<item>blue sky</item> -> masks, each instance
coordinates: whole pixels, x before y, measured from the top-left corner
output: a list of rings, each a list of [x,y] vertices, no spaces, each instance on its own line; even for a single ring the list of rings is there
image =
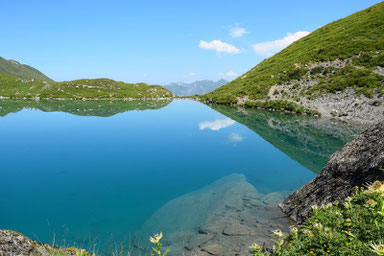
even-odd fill
[[[178,81],[190,81],[206,79],[217,80],[222,77],[229,80],[247,71],[262,60],[280,49],[290,42],[328,23],[380,2],[376,0],[325,0],[321,1],[295,0],[279,0],[257,1],[236,0],[173,1],[169,0],[155,1],[116,0],[102,1],[92,0],[40,1],[1,0],[1,6],[0,25],[1,23],[0,56],[33,66],[55,80],[59,81],[76,79],[105,77],[128,82],[145,82],[153,84],[165,84]]]

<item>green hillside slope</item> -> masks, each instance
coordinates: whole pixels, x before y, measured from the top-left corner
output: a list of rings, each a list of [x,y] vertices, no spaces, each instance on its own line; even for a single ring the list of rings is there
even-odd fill
[[[37,80],[26,80],[7,75],[0,74],[0,98],[21,99],[57,99],[80,100],[116,100],[120,99],[124,100],[135,99],[147,99],[170,98],[174,95],[168,90],[158,85],[148,85],[144,83],[129,84],[108,79],[86,79],[61,82],[49,82]]]
[[[49,78],[42,73],[38,70],[34,68],[27,65],[21,64],[19,62],[12,60],[7,60],[1,57],[0,58],[0,73],[9,75],[20,78],[27,79],[35,79],[44,81],[53,82],[53,80]]]
[[[298,105],[303,105],[300,99],[305,98],[310,100],[328,93],[343,92],[351,88],[358,95],[362,95],[368,98],[383,97],[384,65],[384,1],[371,7],[329,24],[318,29],[307,36],[293,43],[282,51],[267,59],[233,81],[200,98],[208,102],[242,104],[262,107],[261,103],[246,103],[251,102],[273,100],[284,100],[293,102]],[[316,106],[312,106],[308,103],[309,108],[316,109]]]

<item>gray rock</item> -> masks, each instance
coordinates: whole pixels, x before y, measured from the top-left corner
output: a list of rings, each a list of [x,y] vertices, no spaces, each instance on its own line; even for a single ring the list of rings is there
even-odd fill
[[[209,256],[212,254],[206,253],[208,252],[197,250],[199,251],[195,251],[190,255],[193,256]]]
[[[233,236],[240,236],[249,235],[253,235],[255,234],[255,230],[245,225],[243,225],[238,223],[234,223],[230,225],[229,225],[224,229],[223,233],[224,235]]]
[[[201,247],[203,245],[214,238],[214,236],[212,235],[207,235],[201,234],[203,235],[198,235],[193,237],[185,247],[188,250],[193,250],[195,248]]]
[[[363,186],[376,180],[384,180],[384,171],[380,170],[384,167],[384,120],[365,131],[355,139],[347,144],[340,150],[332,155],[330,159],[318,177],[306,184],[283,201],[279,206],[286,214],[299,224],[303,223],[309,217],[312,205],[322,205],[336,201],[342,202],[354,192],[356,186]]]
[[[50,255],[48,245],[41,244],[34,241],[17,232],[8,230],[0,230],[0,255],[3,256],[26,255],[33,256],[46,256]]]
[[[222,252],[223,251],[223,247],[221,245],[215,244],[211,244],[213,245],[208,245],[202,248],[202,252],[203,251],[207,252],[212,255],[216,255]]]

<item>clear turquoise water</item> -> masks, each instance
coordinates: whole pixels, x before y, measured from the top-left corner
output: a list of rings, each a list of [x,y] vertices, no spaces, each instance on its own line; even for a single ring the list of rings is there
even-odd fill
[[[261,111],[245,115],[250,120],[239,123],[233,120],[240,119],[246,114],[224,107],[218,112],[203,104],[190,101],[176,100],[163,108],[152,110],[122,112],[108,117],[80,116],[62,112],[46,112],[36,109],[23,109],[17,112],[4,114],[0,119],[1,146],[0,151],[0,228],[16,230],[38,241],[85,245],[89,239],[102,246],[107,242],[123,240],[132,236],[154,212],[170,200],[199,189],[222,177],[234,173],[244,174],[249,182],[261,193],[279,192],[285,195],[295,190],[316,176],[316,172],[324,164],[324,160],[315,160],[309,166],[318,165],[312,170],[305,168],[302,161],[289,152],[295,150],[270,140],[271,136],[284,145],[292,143],[292,136],[285,141],[284,133],[274,137],[274,128],[268,126],[260,128],[260,136],[257,132],[259,127],[251,122],[258,120],[267,123],[269,119],[282,120],[286,118],[295,125],[317,120],[283,114],[268,113]],[[342,146],[345,140],[327,148],[326,135],[331,142],[335,140],[331,132],[319,135],[326,150],[311,144],[308,148],[314,148],[326,157]],[[233,113],[232,119],[220,113],[223,109]],[[0,101],[0,105],[4,110],[10,103]],[[332,124],[344,131],[342,124]]]

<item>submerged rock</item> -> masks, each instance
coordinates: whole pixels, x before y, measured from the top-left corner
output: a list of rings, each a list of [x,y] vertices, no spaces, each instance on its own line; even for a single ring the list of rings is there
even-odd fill
[[[202,189],[192,192],[168,202],[156,212],[144,225],[140,234],[145,238],[153,232],[164,232],[164,246],[171,248],[169,255],[240,255],[248,255],[248,246],[254,242],[262,244],[267,240],[267,245],[272,246],[274,237],[272,233],[275,229],[280,228],[287,233],[289,225],[288,221],[276,204],[282,201],[284,197],[281,193],[273,193],[265,195],[258,192],[246,179],[243,174],[233,174],[222,178]]]
[[[347,144],[340,150],[333,154],[319,176],[292,194],[279,205],[284,212],[295,221],[300,224],[304,222],[310,215],[312,205],[322,205],[336,201],[342,202],[355,191],[355,186],[363,186],[376,180],[384,180],[384,171],[381,169],[384,168],[384,120],[365,131],[355,139]]]

